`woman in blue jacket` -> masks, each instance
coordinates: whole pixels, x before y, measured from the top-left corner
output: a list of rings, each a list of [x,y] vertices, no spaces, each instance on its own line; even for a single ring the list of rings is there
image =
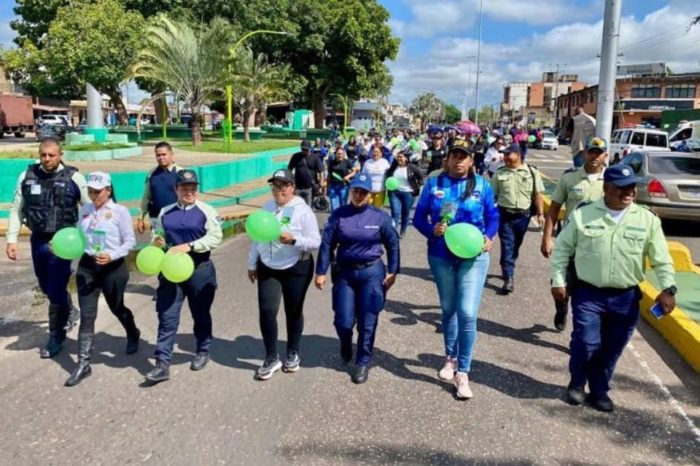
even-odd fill
[[[448,155],[446,172],[428,180],[419,199],[414,216],[414,225],[428,240],[428,261],[437,287],[441,307],[446,360],[438,375],[444,381],[454,381],[458,398],[467,399],[473,396],[469,387],[468,378],[476,336],[476,325],[480,301],[489,265],[489,252],[493,237],[497,234],[499,215],[490,184],[472,170],[473,152],[464,141],[456,141]],[[473,259],[462,259],[452,254],[445,243],[444,234],[448,226],[457,223],[469,223],[476,226],[484,235],[485,244],[482,253]]]

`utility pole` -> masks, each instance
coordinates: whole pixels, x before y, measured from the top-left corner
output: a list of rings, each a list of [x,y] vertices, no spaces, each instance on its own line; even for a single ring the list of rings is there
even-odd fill
[[[605,5],[599,81],[596,121],[596,136],[609,140],[612,129],[615,95],[615,79],[617,70],[618,42],[619,43],[622,0],[606,0]]]
[[[477,50],[477,67],[476,74],[475,97],[475,119],[474,123],[478,126],[478,116],[479,86],[480,64],[480,53],[482,37],[483,11],[483,0],[480,0],[479,30],[479,38]]]
[[[469,59],[468,78],[467,87],[465,91],[465,95],[466,107],[464,113],[463,111],[462,120],[469,120],[470,99],[471,87],[472,65],[472,59],[476,58],[476,55],[471,56],[466,57],[468,61]]]

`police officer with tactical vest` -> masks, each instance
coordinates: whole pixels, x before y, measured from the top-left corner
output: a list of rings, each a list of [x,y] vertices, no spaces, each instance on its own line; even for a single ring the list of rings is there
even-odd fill
[[[521,147],[517,144],[512,144],[501,151],[503,155],[504,166],[498,169],[491,181],[499,209],[499,237],[501,244],[500,264],[504,283],[502,289],[502,294],[508,294],[514,291],[514,279],[515,263],[519,255],[519,251],[530,222],[530,218],[533,214],[537,216],[538,225],[544,226],[545,220],[543,210],[543,195],[544,187],[539,170],[522,162]]]
[[[565,214],[567,218],[579,203],[595,201],[603,196],[603,175],[607,154],[607,144],[604,139],[595,137],[587,141],[584,157],[584,165],[580,168],[572,168],[564,172],[551,198],[552,202],[548,211],[541,244],[541,252],[545,258],[549,258],[552,252],[553,244],[553,234],[554,226],[558,221],[562,206],[565,206]],[[562,301],[555,301],[555,311],[554,325],[557,330],[563,331],[566,326],[569,296]],[[569,267],[569,277],[573,271],[573,261]]]
[[[62,228],[75,226],[79,218],[79,205],[89,202],[85,178],[75,167],[64,165],[62,161],[62,150],[59,142],[54,139],[46,139],[40,145],[39,150],[40,162],[29,166],[27,170],[20,175],[9,216],[6,252],[8,258],[13,261],[17,259],[17,239],[23,222],[31,231],[30,241],[34,271],[42,291],[49,299],[49,338],[45,347],[40,350],[40,358],[52,358],[60,352],[68,330],[74,325],[79,315],[77,309],[73,308],[71,297],[67,289],[68,282],[71,275],[71,261],[62,259],[53,254],[50,247],[50,242],[54,234]]]
[[[569,368],[571,377],[567,390],[567,402],[577,406],[586,399],[585,386],[589,388],[588,401],[595,409],[606,412],[614,411],[614,405],[608,394],[615,365],[630,338],[639,318],[641,292],[638,285],[645,279],[645,265],[647,258],[663,291],[655,298],[664,316],[674,310],[676,290],[673,265],[660,221],[652,212],[634,203],[637,179],[629,167],[617,165],[607,169],[604,174],[603,198],[586,205],[580,204],[569,217],[569,221],[556,240],[551,260],[552,282],[552,296],[559,302],[566,297],[568,285],[572,298],[573,330],[571,339]],[[575,284],[567,283],[567,266],[573,256],[577,278]]]
[[[172,146],[168,142],[162,141],[155,145],[155,155],[157,166],[148,173],[140,207],[141,211],[137,223],[136,228],[139,233],[144,233],[146,228],[144,218],[148,215],[152,227],[157,223],[157,219],[162,208],[177,202],[177,197],[175,189],[177,174],[183,168],[174,163]]]

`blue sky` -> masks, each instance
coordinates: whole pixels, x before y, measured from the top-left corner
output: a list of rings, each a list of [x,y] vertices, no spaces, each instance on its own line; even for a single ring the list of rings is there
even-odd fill
[[[604,0],[484,0],[479,103],[496,104],[501,100],[503,85],[508,82],[538,80],[544,71],[554,70],[558,64],[562,72],[578,74],[581,80],[593,84],[598,80],[599,60],[596,56],[600,51]],[[425,91],[434,91],[442,98],[461,107],[467,88],[471,89],[471,99],[473,103],[476,61],[472,56],[476,55],[478,39],[479,0],[378,0],[390,13],[390,24],[395,35],[402,39],[398,58],[388,64],[395,78],[390,100],[407,104],[418,94]],[[643,63],[665,61],[675,72],[700,70],[700,25],[687,32],[687,27],[692,16],[700,14],[700,0],[624,0],[620,42],[621,64]],[[9,27],[14,0],[0,0],[0,44],[9,47],[14,33]]]

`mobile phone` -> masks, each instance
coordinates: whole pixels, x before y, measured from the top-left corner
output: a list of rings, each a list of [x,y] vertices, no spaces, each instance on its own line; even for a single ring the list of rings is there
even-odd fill
[[[658,319],[662,318],[665,314],[664,315],[663,309],[660,303],[655,303],[650,309],[651,314],[657,319]]]

